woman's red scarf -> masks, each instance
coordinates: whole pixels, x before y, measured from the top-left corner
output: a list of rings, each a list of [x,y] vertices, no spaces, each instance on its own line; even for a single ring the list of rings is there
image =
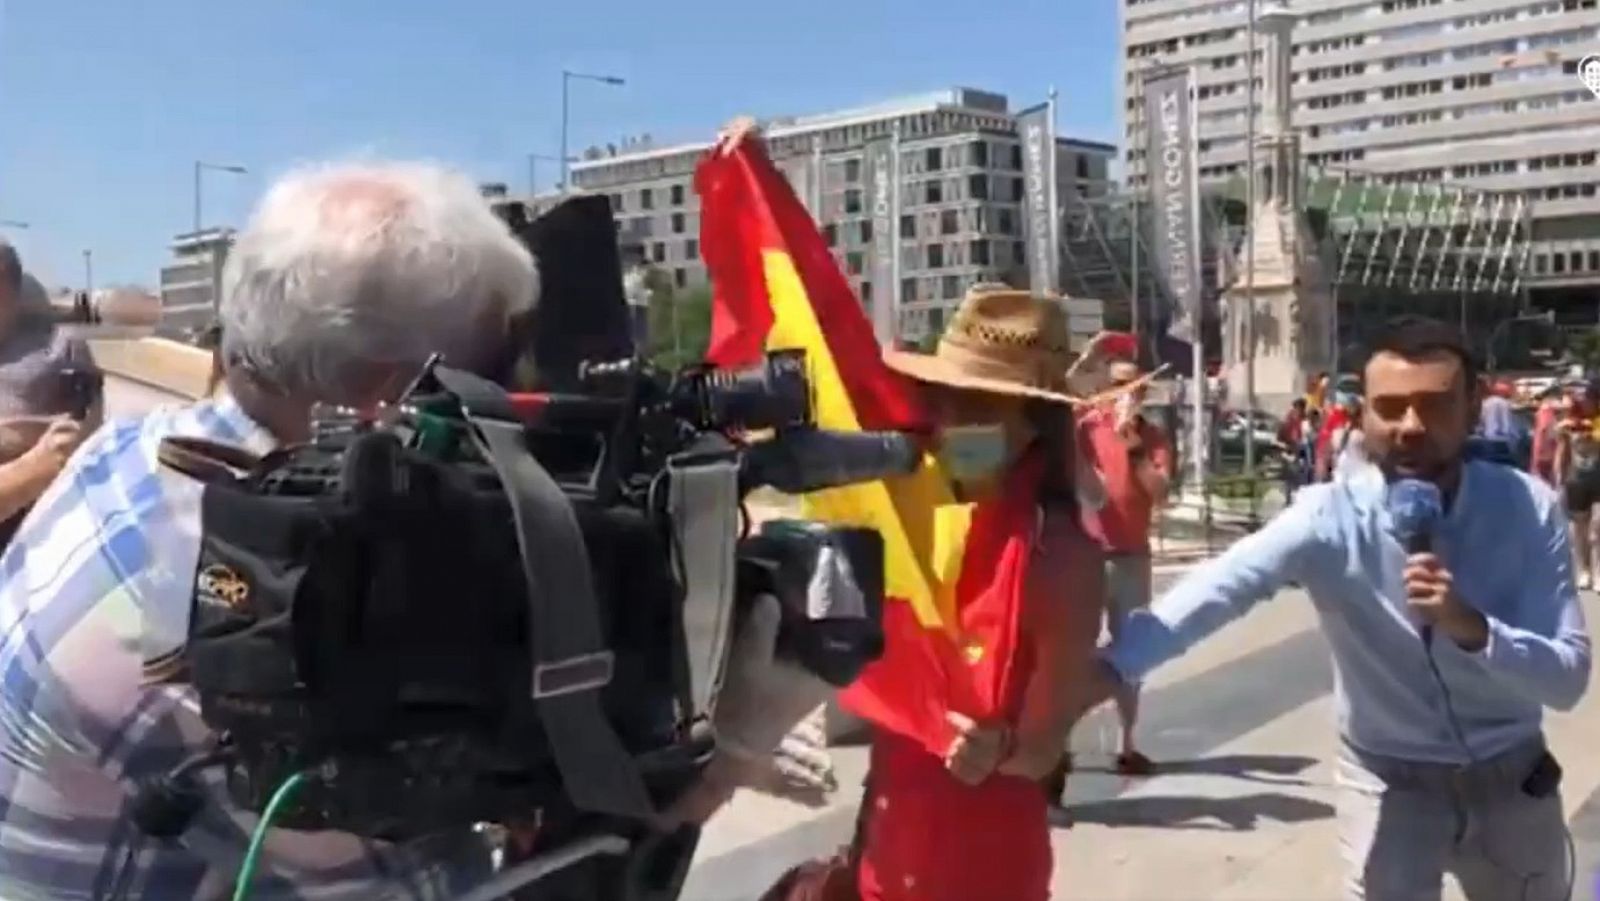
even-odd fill
[[[1020,626],[1028,566],[1039,525],[1039,500],[1046,459],[1036,452],[1023,458],[1007,475],[998,494],[976,505],[955,588],[955,621],[952,629],[931,629],[920,624],[909,604],[890,600],[883,611],[886,651],[841,695],[845,708],[879,726],[917,741],[931,753],[943,756],[955,736],[945,716],[952,710],[979,722],[1014,719],[1027,678]]]

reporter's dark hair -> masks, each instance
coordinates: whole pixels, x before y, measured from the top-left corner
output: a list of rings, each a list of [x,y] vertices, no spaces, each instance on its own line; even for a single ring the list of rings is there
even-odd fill
[[[1418,316],[1404,316],[1389,320],[1369,341],[1367,364],[1377,354],[1390,353],[1411,361],[1439,353],[1447,353],[1457,358],[1461,366],[1463,387],[1470,396],[1476,391],[1478,379],[1478,366],[1459,328],[1436,319]]]

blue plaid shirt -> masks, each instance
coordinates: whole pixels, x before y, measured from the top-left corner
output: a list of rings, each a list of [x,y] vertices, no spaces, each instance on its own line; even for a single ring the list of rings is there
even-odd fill
[[[0,562],[0,897],[8,901],[135,898],[174,900],[228,898],[256,818],[228,804],[215,769],[205,773],[209,802],[188,832],[170,844],[140,836],[128,818],[137,783],[166,773],[208,738],[191,688],[154,685],[145,675],[181,651],[187,632],[194,572],[198,555],[200,485],[156,465],[160,439],[173,435],[194,436],[266,451],[272,439],[226,397],[108,425],[89,439],[32,511]],[[364,841],[346,834],[271,831],[250,898],[301,901],[332,899],[448,898],[468,890],[488,873],[488,846],[473,833],[442,836],[403,847]]]

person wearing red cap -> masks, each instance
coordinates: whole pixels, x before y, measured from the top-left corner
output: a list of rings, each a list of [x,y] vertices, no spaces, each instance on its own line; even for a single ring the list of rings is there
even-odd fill
[[[1162,428],[1141,413],[1146,381],[1132,357],[1117,357],[1108,366],[1109,385],[1129,389],[1115,400],[1085,414],[1081,428],[1104,486],[1105,499],[1095,518],[1106,555],[1107,626],[1112,636],[1119,634],[1128,615],[1149,605],[1152,598],[1152,564],[1149,538],[1154,511],[1165,501],[1174,468],[1171,443]],[[1142,776],[1151,774],[1155,765],[1137,748],[1135,739],[1139,694],[1137,686],[1130,686],[1115,699],[1121,723],[1121,743],[1115,766],[1123,775]]]

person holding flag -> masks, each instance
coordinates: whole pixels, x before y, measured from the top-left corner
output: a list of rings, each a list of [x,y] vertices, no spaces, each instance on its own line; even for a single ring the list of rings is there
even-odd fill
[[[941,584],[953,595],[955,616],[944,634],[890,633],[885,658],[845,694],[845,703],[876,725],[862,821],[858,889],[864,899],[1047,899],[1051,870],[1046,794],[1039,782],[1056,768],[1067,734],[1074,686],[1083,687],[1099,630],[1104,579],[1102,551],[1083,529],[1078,509],[1072,399],[1061,391],[1053,345],[1066,348],[1058,307],[1020,291],[979,288],[968,295],[933,355],[887,351],[885,363],[917,381],[934,422],[937,464],[950,481],[955,502],[930,511]],[[905,722],[917,698],[901,684],[913,673],[943,712],[946,730],[932,735]],[[935,824],[959,810],[961,829],[941,829]]]
[[[1074,398],[1065,392],[1069,333],[1061,306],[1003,286],[978,286],[967,296],[932,356],[883,349],[810,215],[770,159],[752,121],[731,125],[695,173],[702,213],[701,246],[713,287],[710,364],[743,366],[776,349],[804,349],[813,386],[816,423],[830,429],[897,429],[925,434],[930,453],[913,476],[816,493],[802,499],[806,517],[875,528],[884,537],[886,651],[841,697],[845,706],[874,726],[871,770],[853,853],[819,868],[807,865],[790,872],[766,897],[828,897],[830,891],[874,901],[970,901],[978,898],[1047,899],[1052,866],[1045,792],[1040,783],[1058,764],[1078,692],[1086,689],[1103,607],[1103,555],[1080,522],[1077,485],[1087,463],[1078,459],[1072,417]]]

